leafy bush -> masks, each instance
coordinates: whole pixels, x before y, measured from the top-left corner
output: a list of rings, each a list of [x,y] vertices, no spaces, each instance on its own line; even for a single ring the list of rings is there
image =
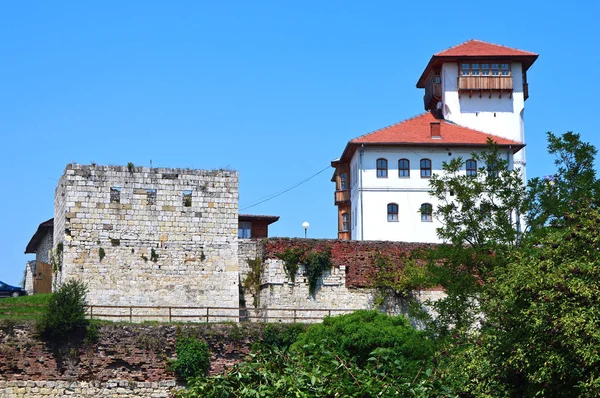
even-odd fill
[[[275,344],[262,346],[260,350],[254,352],[243,362],[236,365],[225,374],[211,377],[199,377],[188,380],[188,389],[179,392],[180,397],[256,397],[260,396],[277,397],[297,396],[308,397],[361,397],[434,396],[439,397],[452,396],[435,376],[431,359],[433,346],[421,333],[412,328],[404,317],[392,317],[373,311],[360,311],[356,313],[326,319],[324,324],[310,326],[307,331],[300,334],[296,342],[289,349],[281,348],[278,343],[292,338],[293,334],[300,329],[300,325],[282,330],[286,336],[280,339],[276,337],[277,328],[273,326],[267,329],[265,338]]]
[[[207,343],[205,341],[201,341],[193,337],[183,337],[177,339],[176,348],[177,359],[171,363],[171,369],[182,379],[186,380],[191,377],[199,376],[205,373],[208,369],[210,361],[210,355]]]
[[[86,301],[87,287],[85,283],[75,280],[71,280],[64,284],[49,298],[47,307],[42,317],[37,325],[38,332],[43,336],[51,340],[60,339],[65,337],[74,330],[87,326],[89,321],[86,318]]]
[[[295,342],[300,334],[304,332],[307,328],[307,324],[295,323],[290,324],[267,324],[263,333],[263,339],[261,343],[262,347],[281,348],[287,348]]]
[[[364,363],[375,349],[390,349],[405,357],[419,361],[431,357],[434,351],[433,343],[425,338],[424,334],[411,326],[407,318],[400,316],[393,317],[374,310],[361,310],[350,314],[333,317],[326,317],[322,323],[310,326],[297,340],[293,347],[300,350],[316,342],[327,341],[327,345],[330,350],[334,350],[346,358],[355,360],[359,363]]]

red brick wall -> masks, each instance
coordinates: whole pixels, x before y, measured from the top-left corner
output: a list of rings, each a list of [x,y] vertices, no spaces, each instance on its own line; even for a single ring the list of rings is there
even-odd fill
[[[374,270],[373,265],[378,255],[386,257],[398,264],[402,264],[403,260],[414,250],[434,247],[434,244],[379,241],[354,241],[319,239],[275,238],[269,238],[266,244],[266,258],[277,258],[277,254],[282,252],[289,248],[300,248],[304,250],[315,250],[319,251],[331,249],[332,261],[334,267],[346,266],[346,287],[353,288],[369,287],[370,276]]]
[[[107,324],[100,327],[98,343],[88,345],[81,342],[81,336],[70,339],[68,343],[56,346],[49,345],[35,336],[33,324],[9,325],[0,323],[0,380],[80,380],[104,382],[113,379],[154,382],[175,379],[175,375],[168,369],[168,360],[175,358],[176,326],[155,326]],[[188,334],[194,335],[207,342],[212,355],[210,374],[216,374],[238,362],[250,352],[251,345],[262,337],[263,325],[257,324],[241,325],[208,325],[179,326]]]

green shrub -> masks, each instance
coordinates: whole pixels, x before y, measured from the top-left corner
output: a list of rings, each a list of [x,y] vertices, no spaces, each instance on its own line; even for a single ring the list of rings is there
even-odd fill
[[[270,346],[264,345],[249,355],[246,360],[234,366],[222,375],[188,379],[188,389],[179,391],[177,396],[184,397],[329,397],[445,397],[454,396],[436,375],[432,355],[432,345],[421,332],[415,331],[404,317],[392,317],[373,311],[360,311],[356,313],[327,319],[326,324],[310,326],[307,331],[300,334],[296,342],[288,349],[277,346],[301,328],[298,324],[290,328],[279,328],[285,337],[277,337],[278,329],[275,325],[266,328],[264,337],[274,343]],[[367,354],[360,362],[349,351]]]
[[[70,280],[59,288],[50,298],[44,313],[37,325],[37,329],[41,335],[51,340],[59,339],[63,338],[76,329],[87,326],[89,321],[86,318],[86,301],[87,287],[85,283],[74,280]]]
[[[177,359],[171,362],[171,369],[182,379],[186,380],[191,377],[204,375],[209,367],[210,359],[210,355],[207,343],[199,340],[193,337],[183,337],[177,339],[176,348]]]
[[[267,324],[263,333],[263,339],[261,343],[264,347],[271,347],[286,348],[293,344],[297,340],[298,336],[306,330],[308,326],[306,324],[296,323],[290,324]]]
[[[417,360],[432,357],[434,350],[433,345],[423,334],[411,326],[407,318],[403,316],[389,316],[374,310],[360,310],[350,314],[333,317],[326,317],[322,323],[310,326],[297,340],[292,347],[298,349],[323,341],[327,341],[327,345],[347,358],[363,363],[375,349],[391,349],[405,357]]]

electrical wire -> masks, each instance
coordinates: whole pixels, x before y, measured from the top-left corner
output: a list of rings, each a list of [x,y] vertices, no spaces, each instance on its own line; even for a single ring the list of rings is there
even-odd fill
[[[332,167],[328,165],[328,166],[307,178],[281,191],[267,196],[262,199],[258,199],[258,201],[252,202],[248,205],[239,209],[241,211],[258,205],[268,201],[277,197],[307,182],[318,175],[331,168]]]

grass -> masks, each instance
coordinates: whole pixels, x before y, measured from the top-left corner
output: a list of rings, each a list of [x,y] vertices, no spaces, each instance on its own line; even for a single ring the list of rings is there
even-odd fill
[[[9,318],[15,320],[35,320],[40,318],[46,305],[52,294],[38,294],[34,295],[0,299],[0,319],[5,319]]]

